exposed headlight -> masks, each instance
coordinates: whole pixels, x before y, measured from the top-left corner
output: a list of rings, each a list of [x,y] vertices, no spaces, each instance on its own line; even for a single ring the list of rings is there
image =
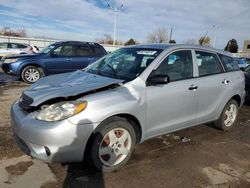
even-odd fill
[[[14,63],[19,59],[15,58],[8,58],[4,60],[3,63]]]
[[[83,111],[87,106],[87,102],[85,101],[66,101],[64,102],[60,102],[46,107],[40,111],[36,117],[36,119],[46,121],[57,121],[61,120],[66,119],[79,113]]]

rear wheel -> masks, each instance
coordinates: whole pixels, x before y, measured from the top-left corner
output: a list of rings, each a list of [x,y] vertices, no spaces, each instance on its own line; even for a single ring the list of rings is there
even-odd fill
[[[30,84],[34,83],[44,75],[42,74],[44,74],[42,69],[38,67],[34,66],[28,66],[26,67],[22,70],[21,77],[23,81]]]
[[[224,108],[222,113],[220,117],[217,121],[214,122],[215,127],[222,130],[227,130],[231,129],[234,125],[236,121],[238,114],[238,103],[234,100],[233,99],[229,101]]]
[[[91,147],[91,160],[94,165],[98,170],[106,172],[114,171],[127,162],[131,155],[135,145],[136,140],[136,136],[135,131],[131,124],[125,119],[117,117],[113,117],[115,118],[111,118],[100,126],[99,130],[95,134]]]

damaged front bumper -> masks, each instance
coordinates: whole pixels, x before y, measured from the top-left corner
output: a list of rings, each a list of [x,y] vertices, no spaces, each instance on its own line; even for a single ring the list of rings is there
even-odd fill
[[[34,118],[37,112],[27,113],[19,107],[18,103],[15,103],[12,107],[11,112],[11,116],[12,128],[18,145],[23,152],[35,158],[42,160],[46,162],[78,162],[83,160],[84,152],[88,139],[93,131],[94,127],[96,127],[96,123],[91,123],[79,125],[75,125],[68,121],[69,120],[64,120],[55,122],[51,122],[41,121]]]

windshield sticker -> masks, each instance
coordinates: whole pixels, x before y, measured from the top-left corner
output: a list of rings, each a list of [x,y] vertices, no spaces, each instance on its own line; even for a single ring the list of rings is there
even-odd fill
[[[138,51],[137,54],[140,55],[152,55],[156,54],[157,51],[152,51],[144,50],[140,50],[142,51]]]

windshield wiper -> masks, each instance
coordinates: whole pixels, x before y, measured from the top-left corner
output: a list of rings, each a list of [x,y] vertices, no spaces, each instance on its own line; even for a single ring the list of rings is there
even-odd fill
[[[107,63],[105,64],[112,70],[113,74],[115,77],[115,78],[120,79],[120,77],[118,75],[116,71],[111,64]]]

